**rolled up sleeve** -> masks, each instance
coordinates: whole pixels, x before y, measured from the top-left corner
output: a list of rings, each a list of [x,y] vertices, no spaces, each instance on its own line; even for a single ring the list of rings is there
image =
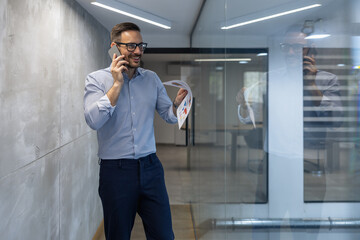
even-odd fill
[[[171,123],[175,123],[177,122],[177,118],[174,113],[173,110],[173,109],[172,105],[170,106],[168,112],[169,110],[168,115]]]
[[[340,94],[340,85],[337,76],[332,74],[325,75],[329,78],[326,82],[326,85],[322,86],[323,87],[322,92],[323,96],[319,106],[316,112],[317,116],[322,117],[341,117],[343,114],[343,108],[341,99]]]
[[[111,106],[110,100],[108,98],[106,94],[105,89],[101,84],[96,81],[96,79],[90,76],[87,76],[85,85],[84,102],[84,113],[86,122],[91,129],[97,130],[103,126],[112,115],[115,109],[115,106]]]
[[[239,120],[241,120],[239,121],[245,124],[250,123],[251,123],[251,119],[249,115],[246,117],[245,118],[241,116],[240,111],[241,113],[241,105],[238,105],[238,112],[237,110]]]
[[[158,87],[158,96],[157,101],[156,108],[159,114],[167,123],[171,123],[173,124],[177,123],[177,117],[174,115],[172,107],[172,102],[167,94],[166,90],[163,84],[159,81],[161,83]]]

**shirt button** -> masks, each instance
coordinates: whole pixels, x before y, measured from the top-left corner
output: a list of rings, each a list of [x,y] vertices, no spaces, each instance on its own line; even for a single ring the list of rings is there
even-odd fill
[[[136,129],[136,128],[134,128],[133,130],[135,133]]]
[[[131,96],[131,99],[133,99],[133,96]]]
[[[131,113],[134,115],[132,116],[135,116],[135,112]]]
[[[137,145],[134,145],[135,148],[137,148]]]

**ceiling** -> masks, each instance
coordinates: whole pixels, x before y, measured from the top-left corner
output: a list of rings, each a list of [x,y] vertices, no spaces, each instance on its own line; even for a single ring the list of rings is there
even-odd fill
[[[193,27],[196,25],[194,33],[199,35],[203,34],[216,35],[263,35],[273,34],[295,23],[302,24],[305,19],[318,19],[323,14],[327,14],[330,12],[324,9],[329,6],[336,9],[333,3],[338,3],[342,1],[328,0],[254,0],[249,1],[241,0],[114,0],[158,16],[172,22],[172,28],[168,30],[116,13],[98,7],[90,4],[91,0],[76,0],[81,5],[103,25],[109,32],[115,24],[126,21],[131,21],[139,25],[143,36],[158,36],[153,39],[152,45],[156,47],[164,46],[169,47],[165,44],[170,41],[175,42],[176,39],[181,39],[180,43],[187,39],[185,44],[172,47],[189,47],[191,43],[190,38]],[[253,24],[230,30],[221,30],[220,27],[228,20],[240,17],[251,17],[273,9],[290,8],[295,4],[306,4],[322,3],[322,7],[301,12],[254,24]],[[201,7],[204,1],[204,7]],[[200,19],[197,20],[198,14]]]
[[[149,34],[172,35],[178,35],[189,36],[193,25],[196,20],[198,12],[200,11],[201,5],[203,0],[114,0],[147,12],[168,20],[172,22],[172,28],[168,30],[134,19],[128,17],[90,4],[93,0],[76,0],[108,30],[111,31],[111,28],[115,25],[122,22],[129,21],[133,22],[139,26],[143,35]]]

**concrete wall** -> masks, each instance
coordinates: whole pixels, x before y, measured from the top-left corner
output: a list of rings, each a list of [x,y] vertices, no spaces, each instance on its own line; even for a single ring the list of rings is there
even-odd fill
[[[108,32],[75,2],[71,0],[1,0],[0,5],[0,115],[1,120],[0,129],[1,136],[0,141],[0,230],[2,239],[91,239],[102,218],[101,204],[97,192],[98,182],[97,145],[95,132],[88,128],[83,117],[83,99],[84,83],[87,73],[107,66],[110,62],[107,53],[109,42]]]

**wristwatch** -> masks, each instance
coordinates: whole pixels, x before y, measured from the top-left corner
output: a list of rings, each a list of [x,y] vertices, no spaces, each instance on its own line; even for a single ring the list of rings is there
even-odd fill
[[[175,100],[174,99],[173,104],[174,108],[177,109],[179,107],[175,104]]]

